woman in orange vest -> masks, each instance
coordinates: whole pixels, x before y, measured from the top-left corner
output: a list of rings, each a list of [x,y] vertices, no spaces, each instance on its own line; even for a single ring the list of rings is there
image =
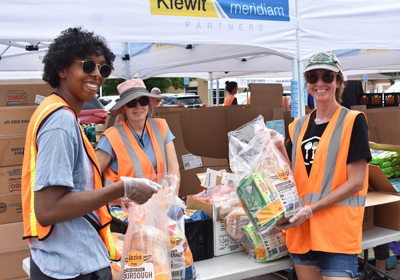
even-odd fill
[[[226,84],[225,91],[229,93],[226,97],[224,101],[224,106],[237,105],[238,105],[237,99],[235,96],[238,90],[238,86],[237,83],[232,81],[232,82],[227,81],[225,82]]]
[[[149,180],[139,180],[135,178],[128,178],[105,188],[102,187],[100,168],[93,149],[79,124],[78,116],[85,102],[94,98],[104,81],[111,73],[115,56],[106,45],[104,39],[80,28],[68,28],[50,46],[43,59],[44,67],[43,79],[57,90],[45,99],[38,107],[31,118],[26,135],[25,149],[22,173],[22,196],[24,231],[24,238],[28,238],[31,253],[30,264],[30,276],[32,280],[43,279],[104,279],[111,280],[110,259],[116,260],[120,258],[112,241],[109,224],[112,218],[106,204],[118,198],[125,196],[142,205],[161,187]]]
[[[140,178],[155,174],[161,174],[165,173],[174,174],[180,179],[179,166],[173,140],[175,138],[164,119],[156,118],[148,118],[150,108],[157,106],[162,98],[160,94],[154,93],[149,93],[146,89],[144,82],[140,79],[133,79],[124,82],[117,87],[120,95],[120,99],[110,110],[111,113],[120,114],[124,114],[124,118],[121,122],[106,130],[101,137],[96,149],[96,154],[102,171],[106,169],[106,180],[107,184],[115,183],[120,180],[120,176],[124,176]],[[175,190],[175,194],[179,195],[179,185]]]
[[[288,159],[291,163],[299,197],[304,206],[281,228],[287,229],[287,245],[293,261],[298,279],[345,279],[358,278],[357,261],[357,256],[361,251],[363,215],[368,183],[367,178],[367,164],[371,157],[368,141],[368,128],[365,115],[361,112],[349,110],[339,105],[341,100],[341,95],[344,89],[342,67],[335,55],[327,53],[318,53],[310,58],[304,73],[308,90],[315,100],[317,109],[308,115],[296,119],[289,127],[290,140],[286,148]],[[282,142],[279,147],[284,151]]]

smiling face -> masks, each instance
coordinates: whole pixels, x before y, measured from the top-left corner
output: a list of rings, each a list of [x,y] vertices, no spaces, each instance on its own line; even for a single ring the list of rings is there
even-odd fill
[[[340,84],[337,80],[337,76],[335,75],[334,81],[331,83],[326,83],[322,80],[322,76],[326,73],[330,73],[333,72],[328,70],[322,69],[315,69],[317,70],[312,70],[307,73],[314,74],[320,75],[319,76],[317,82],[313,84],[307,83],[307,88],[310,93],[314,98],[316,102],[318,108],[318,103],[324,103],[328,104],[331,102],[336,102],[335,96],[336,88],[339,88]]]
[[[142,126],[145,120],[149,110],[149,105],[143,106],[142,107],[138,101],[136,105],[136,106],[132,108],[129,108],[125,105],[123,105],[123,110],[131,124],[134,126],[137,124]],[[138,100],[142,97],[139,97],[135,99]]]
[[[106,64],[104,56],[99,56],[93,55],[83,59],[76,58],[69,67],[57,72],[60,77],[60,85],[56,91],[68,102],[69,101],[83,106],[85,102],[94,98],[99,89],[106,79],[101,77],[98,67],[96,66],[95,70],[91,73],[86,73],[83,71],[82,64],[85,59],[93,60],[97,64],[101,65]]]

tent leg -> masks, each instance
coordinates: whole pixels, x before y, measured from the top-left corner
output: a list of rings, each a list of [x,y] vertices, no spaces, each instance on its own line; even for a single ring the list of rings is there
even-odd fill
[[[213,104],[212,103],[213,87],[213,85],[212,72],[209,72],[210,88],[208,96],[208,106],[212,107]]]

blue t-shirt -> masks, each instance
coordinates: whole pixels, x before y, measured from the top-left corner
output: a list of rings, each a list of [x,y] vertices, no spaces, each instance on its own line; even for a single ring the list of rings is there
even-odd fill
[[[92,165],[85,151],[84,144],[81,137],[79,127],[72,112],[66,109],[60,109],[52,114],[42,125],[37,135],[37,141],[38,153],[37,158],[34,191],[38,191],[44,188],[58,185],[68,187],[69,192],[94,190],[94,177]],[[32,237],[30,245],[32,259],[43,273],[48,276],[59,279],[72,278],[93,272],[109,266],[109,253],[95,228],[83,216],[69,221],[55,224],[49,237],[42,241]],[[99,221],[98,210],[89,214],[93,219]]]
[[[151,162],[156,173],[157,173],[157,163],[155,154],[148,131],[143,135],[144,148],[141,144],[139,140],[139,135],[133,132],[131,128],[129,128],[136,140],[139,145],[147,156]],[[112,156],[112,159],[109,165],[112,171],[116,174],[118,174],[118,160],[114,151],[109,141],[105,134],[100,140],[95,150],[100,149],[106,152]],[[175,137],[170,130],[167,124],[167,134],[165,142],[165,145],[171,141],[175,139]]]

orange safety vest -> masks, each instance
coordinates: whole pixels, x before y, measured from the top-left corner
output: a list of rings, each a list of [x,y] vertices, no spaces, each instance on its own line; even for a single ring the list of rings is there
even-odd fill
[[[289,96],[282,96],[282,105],[284,106],[284,110],[286,111],[290,111],[290,107]]]
[[[37,150],[37,146],[36,139],[39,127],[44,120],[55,111],[60,108],[65,108],[73,111],[65,101],[59,95],[53,94],[43,100],[43,101],[36,110],[30,120],[26,136],[25,148],[22,172],[22,195],[24,229],[24,239],[29,238],[37,238],[41,241],[46,239],[51,233],[54,225],[44,227],[39,224],[35,216],[34,203],[34,185],[36,168]],[[101,228],[99,232],[101,238],[110,254],[110,260],[119,260],[120,257],[115,248],[112,238],[110,228],[111,216],[107,205],[103,205],[99,210],[100,214]],[[95,189],[102,189],[102,183],[99,165],[98,161],[91,144],[77,121],[77,124],[80,128],[81,134],[86,150],[88,156],[93,166],[94,180]]]
[[[356,117],[360,112],[352,110],[339,106],[321,137],[314,155],[312,168],[309,177],[306,170],[301,145],[309,123],[310,114],[297,119],[289,125],[289,133],[293,144],[292,153],[292,169],[299,197],[303,205],[312,205],[346,182],[348,178],[347,171],[347,159],[354,122]],[[303,254],[311,250],[335,253],[356,254],[361,253],[362,233],[362,227],[364,212],[364,208],[368,186],[368,168],[364,180],[364,188],[359,192],[336,204],[321,210],[313,215],[311,219],[305,220],[299,227],[287,229],[287,247],[291,253]]]
[[[236,99],[236,98],[234,94],[230,94],[225,98],[224,102],[224,106],[227,106],[232,105],[233,100]]]
[[[150,160],[139,145],[136,139],[126,124],[126,119],[123,119],[121,122],[106,130],[102,136],[106,135],[118,159],[118,175],[107,165],[106,172],[107,185],[108,184],[120,181],[120,176],[124,176],[136,178],[140,178],[156,173]],[[155,154],[157,163],[157,173],[160,174],[167,171],[167,166],[165,148],[165,142],[167,134],[167,124],[165,120],[157,118],[155,119],[148,118],[146,124],[146,125]]]
[[[245,104],[248,105],[250,105],[250,98],[252,97],[248,97],[248,98]]]

